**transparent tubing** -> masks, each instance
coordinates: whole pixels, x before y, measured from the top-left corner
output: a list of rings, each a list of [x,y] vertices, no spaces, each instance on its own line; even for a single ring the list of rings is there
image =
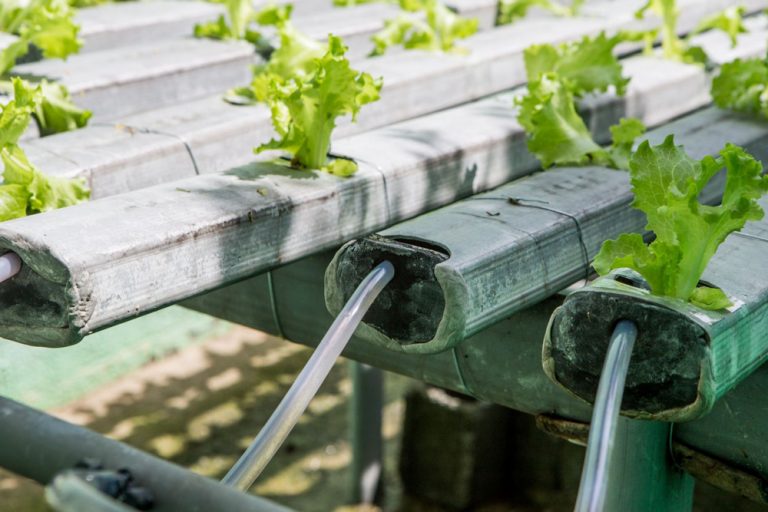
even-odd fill
[[[245,491],[252,485],[282,444],[301,416],[325,379],[365,314],[378,295],[394,276],[394,268],[391,263],[385,261],[372,270],[360,284],[335,320],[294,382],[272,415],[242,456],[222,479],[223,483]]]
[[[637,335],[637,328],[632,321],[620,320],[614,329],[602,370],[594,405],[585,458],[576,505],[575,512],[602,512],[606,495],[606,481],[609,458],[613,447],[619,413],[623,395],[625,382],[632,351]]]
[[[12,252],[9,252],[4,254],[0,255],[0,283],[13,277],[20,271],[22,264],[21,260],[18,255]]]

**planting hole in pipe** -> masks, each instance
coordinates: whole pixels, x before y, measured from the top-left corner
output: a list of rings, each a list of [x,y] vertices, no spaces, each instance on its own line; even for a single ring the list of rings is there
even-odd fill
[[[697,402],[700,381],[709,340],[706,331],[697,322],[684,312],[674,308],[674,303],[647,293],[647,288],[629,281],[611,274],[610,278],[624,286],[627,292],[617,290],[594,288],[588,293],[573,293],[553,316],[548,337],[550,341],[549,354],[553,361],[556,380],[577,395],[590,402],[594,400],[609,339],[618,319],[626,319],[636,324],[639,332],[634,356],[627,378],[623,406],[624,410],[654,413],[688,407]],[[631,287],[642,291],[642,295],[631,293]]]
[[[344,300],[351,296],[358,283],[382,260],[389,260],[395,268],[395,277],[383,291],[364,317],[364,322],[402,344],[423,343],[433,338],[444,313],[445,305],[443,291],[434,274],[434,266],[448,259],[449,255],[445,249],[416,240],[400,238],[391,239],[373,235],[348,246],[339,262],[337,274]]]

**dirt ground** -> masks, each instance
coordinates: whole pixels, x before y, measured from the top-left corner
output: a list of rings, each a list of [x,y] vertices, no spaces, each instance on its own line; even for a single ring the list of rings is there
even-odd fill
[[[206,476],[220,478],[235,461],[268,418],[308,358],[311,350],[243,327],[234,327],[226,336],[176,353],[153,363],[65,407],[51,411],[55,415],[153,453]],[[346,361],[339,361],[302,419],[254,487],[253,492],[299,510],[366,510],[360,507],[347,507],[351,453],[347,438],[347,399],[351,390]],[[0,475],[0,511],[33,512],[48,510],[42,502],[42,488],[34,483],[5,473]],[[395,461],[402,413],[402,395],[413,382],[403,377],[391,376],[386,379],[385,435],[387,460]],[[387,497],[391,507],[397,508],[395,463],[387,465]]]
[[[66,406],[49,412],[60,417],[153,453],[206,476],[220,479],[236,460],[268,418],[310,355],[309,349],[242,327],[234,327],[223,336],[182,350],[149,364]],[[351,455],[347,432],[348,412],[347,401],[351,391],[347,361],[338,362],[309,409],[251,491],[299,511],[373,512],[381,509],[349,504]],[[385,439],[384,511],[438,512],[440,508],[403,499],[397,471],[405,393],[419,383],[401,376],[386,373],[385,387],[384,433]],[[0,512],[47,512],[39,484],[0,471]],[[483,512],[557,512],[569,510],[573,502],[571,496],[553,501],[551,494],[543,497],[549,505],[532,508],[503,505],[484,507]],[[716,508],[698,505],[695,510],[766,510],[715,491]]]

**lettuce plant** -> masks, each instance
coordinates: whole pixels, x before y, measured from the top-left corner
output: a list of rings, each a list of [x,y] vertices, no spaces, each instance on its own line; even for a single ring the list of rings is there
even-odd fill
[[[618,239],[606,241],[593,262],[594,269],[600,274],[605,274],[616,268],[630,268],[640,273],[650,286],[652,293],[689,301],[702,308],[714,310],[728,307],[730,302],[722,290],[698,285],[702,274],[717,249],[730,233],[740,230],[747,221],[761,219],[764,213],[757,200],[768,190],[768,176],[762,176],[762,165],[740,147],[728,143],[720,152],[718,157],[707,156],[701,160],[692,159],[670,136],[660,145],[652,146],[645,140],[630,159],[630,172],[632,187],[635,197],[633,206],[647,214],[647,228],[655,234],[655,240],[646,246],[641,234],[623,234]],[[715,206],[701,204],[698,199],[708,182],[724,168],[727,173],[724,192],[721,203]]]
[[[454,52],[462,53],[462,49],[455,47],[456,40],[466,38],[477,32],[478,26],[478,20],[461,17],[438,0],[420,0],[413,2],[408,2],[401,5],[406,12],[391,20],[387,20],[383,29],[372,36],[374,48],[370,55],[374,56],[383,55],[391,46],[402,45],[407,49],[417,49],[431,51]],[[422,12],[424,18],[411,13]]]
[[[54,58],[65,58],[80,49],[81,42],[77,37],[79,27],[72,22],[74,13],[65,0],[31,0],[25,3],[20,0],[9,0],[0,5],[0,30],[17,35],[18,39],[0,52],[0,74],[6,74],[13,66],[16,60],[26,54],[32,44],[41,49],[44,56]],[[91,115],[90,112],[79,108],[72,103],[69,93],[63,85],[52,83],[42,80],[36,94],[34,114],[42,136],[75,129],[86,125]],[[0,81],[0,92],[8,95],[13,94],[15,86],[9,81]]]
[[[351,114],[353,121],[363,105],[378,100],[382,83],[380,79],[376,80],[371,75],[353,70],[345,56],[346,49],[339,38],[330,34],[326,53],[316,61],[313,71],[305,78],[294,77],[286,81],[274,80],[270,83],[268,98],[274,127],[279,137],[254,149],[257,153],[267,150],[283,150],[292,154],[291,165],[296,169],[319,169],[345,177],[355,172],[357,167],[353,161],[342,159],[328,160],[332,132],[336,125],[336,117]]]
[[[528,148],[541,162],[545,168],[555,164],[573,164],[580,165],[590,163],[624,169],[628,168],[628,159],[635,139],[644,133],[645,127],[638,119],[622,119],[618,125],[611,127],[613,144],[604,148],[597,144],[577,110],[576,101],[587,93],[603,92],[613,89],[618,94],[624,94],[628,79],[622,76],[622,67],[613,54],[613,49],[622,39],[621,35],[609,37],[602,33],[595,37],[585,37],[579,41],[555,46],[546,44],[530,46],[524,53],[528,84],[527,94],[515,100],[519,108],[518,121],[528,134]]]
[[[3,0],[0,4],[0,31],[16,35],[18,39],[0,52],[0,75],[8,72],[19,58],[27,53],[32,43],[41,50],[45,58],[64,58],[80,50],[82,43],[78,38],[79,26],[73,22],[74,11],[65,0]]]
[[[19,79],[13,79],[14,99],[0,108],[0,159],[3,165],[3,182],[0,186],[0,221],[2,221],[72,205],[85,200],[89,197],[89,191],[83,181],[47,176],[42,173],[29,161],[17,141],[27,128],[32,114],[35,110],[41,94],[40,88],[32,88]]]
[[[292,78],[306,79],[315,69],[318,61],[327,51],[327,44],[319,42],[307,36],[296,29],[290,21],[292,6],[287,4],[280,6],[269,6],[258,13],[255,17],[256,22],[263,26],[274,26],[278,31],[280,42],[279,47],[272,52],[267,63],[253,68],[253,80],[248,86],[236,88],[227,93],[224,99],[237,104],[249,104],[257,102],[265,102],[269,94],[270,83],[283,83]]]
[[[768,117],[768,60],[764,58],[742,60],[738,59],[722,66],[719,73],[712,82],[711,93],[714,102],[717,106],[764,117]]]
[[[584,0],[571,0],[571,4],[567,6],[557,2],[556,0],[500,0],[498,8],[497,24],[502,25],[509,24],[525,17],[532,7],[538,7],[546,10],[558,16],[577,16],[583,4]]]
[[[691,38],[697,34],[709,30],[721,30],[730,38],[732,45],[735,45],[738,34],[747,32],[746,28],[743,23],[744,8],[732,6],[701,20],[694,30],[689,33],[686,39],[680,38],[677,33],[677,23],[679,12],[675,0],[647,0],[649,1],[634,14],[638,18],[642,18],[647,11],[651,11],[661,18],[662,54],[664,58],[689,63],[707,64],[708,60],[706,53],[702,48],[691,44]],[[658,30],[647,31],[654,40],[658,34]]]
[[[246,40],[255,44],[260,42],[262,36],[258,33],[249,29],[250,23],[254,20],[255,14],[252,0],[208,0],[213,3],[223,4],[225,8],[225,14],[220,15],[215,21],[195,25],[194,30],[194,36],[200,38],[206,38],[223,40],[228,39]]]

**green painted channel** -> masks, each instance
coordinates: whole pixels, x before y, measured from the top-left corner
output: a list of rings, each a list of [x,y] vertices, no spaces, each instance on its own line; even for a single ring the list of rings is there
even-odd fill
[[[223,334],[233,327],[231,323],[177,306],[172,306],[89,336],[74,346],[56,349],[31,347],[0,338],[0,394],[38,408],[48,409],[61,406],[129,373],[150,361],[164,356],[178,349],[200,343]]]

